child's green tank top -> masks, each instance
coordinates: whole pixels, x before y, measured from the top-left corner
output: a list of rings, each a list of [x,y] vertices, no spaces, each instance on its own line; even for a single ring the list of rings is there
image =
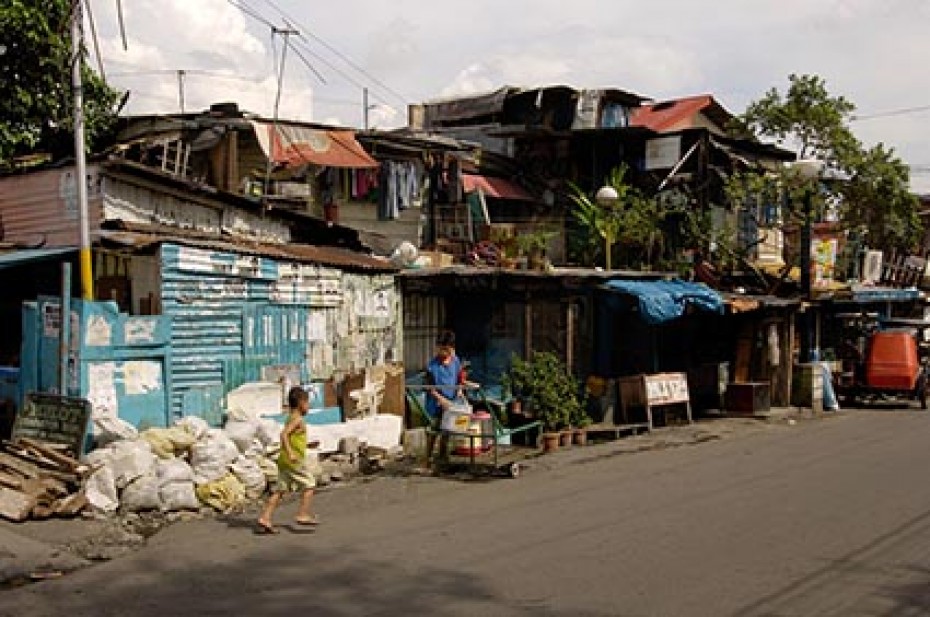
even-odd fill
[[[294,469],[300,468],[306,458],[307,450],[307,434],[306,427],[290,434],[288,439],[291,448],[297,456],[297,460],[292,462],[287,456],[287,452],[282,446],[277,462],[279,467],[283,468]]]

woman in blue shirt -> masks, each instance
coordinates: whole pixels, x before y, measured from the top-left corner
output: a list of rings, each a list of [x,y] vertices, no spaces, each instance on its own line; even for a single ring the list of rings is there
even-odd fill
[[[461,387],[463,374],[461,360],[455,353],[455,335],[452,331],[444,330],[438,336],[436,342],[436,354],[429,362],[426,369],[427,384],[437,386],[426,390],[426,410],[432,421],[434,430],[438,430],[441,425],[442,414],[461,393]],[[435,434],[430,434],[427,445],[427,467],[432,463],[432,453],[435,443]],[[443,435],[440,439],[440,458],[445,458],[447,446],[447,436]]]

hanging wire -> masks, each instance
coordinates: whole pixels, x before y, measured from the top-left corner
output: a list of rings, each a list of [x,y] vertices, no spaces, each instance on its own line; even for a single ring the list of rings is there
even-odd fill
[[[98,65],[101,77],[105,84],[107,81],[102,56],[100,49],[95,20],[93,14],[90,0],[84,0],[84,5],[86,9],[89,21],[95,55]]]
[[[285,23],[292,22],[301,33],[300,38],[308,42],[306,37],[303,33],[305,32],[317,42],[339,58],[349,66],[358,72],[363,75],[373,83],[392,95],[405,105],[409,99],[392,88],[367,71],[351,59],[321,37],[289,15],[272,0],[263,0],[274,9],[285,19]]]
[[[128,46],[126,32],[122,7],[121,0],[116,0],[117,15],[120,33],[123,47],[124,51],[128,51]]]

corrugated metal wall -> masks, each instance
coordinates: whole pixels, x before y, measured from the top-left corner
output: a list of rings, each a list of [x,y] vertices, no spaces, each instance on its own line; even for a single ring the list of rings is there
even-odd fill
[[[258,378],[261,366],[277,364],[300,364],[304,378],[323,379],[382,363],[397,361],[403,357],[403,333],[400,315],[400,298],[393,275],[369,275],[348,273],[335,269],[165,244],[161,247],[163,312],[173,318],[172,381],[172,411],[176,414],[197,414],[215,421],[222,394],[244,381]]]
[[[434,355],[435,341],[436,337],[446,320],[444,298],[439,296],[415,294],[409,294],[404,299],[404,364],[408,375],[424,370],[429,360]]]
[[[78,207],[74,167],[63,168],[0,178],[0,211],[5,240],[15,242],[34,242],[45,238],[45,246],[50,247],[78,246]],[[89,208],[89,224],[92,229],[100,225],[102,182],[98,166],[88,166],[87,177]]]

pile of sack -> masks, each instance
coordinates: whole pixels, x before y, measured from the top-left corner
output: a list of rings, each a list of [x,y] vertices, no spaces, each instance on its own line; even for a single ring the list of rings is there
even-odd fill
[[[105,427],[96,424],[96,441],[101,446],[85,456],[85,462],[96,470],[85,480],[85,494],[90,506],[99,512],[110,513],[119,510],[124,512],[197,510],[205,505],[222,512],[251,500],[260,498],[277,475],[276,464],[282,425],[274,420],[261,418],[231,417],[224,429],[210,428],[204,420],[196,417],[184,417],[168,428],[151,428],[138,433],[131,425],[118,420]]]

